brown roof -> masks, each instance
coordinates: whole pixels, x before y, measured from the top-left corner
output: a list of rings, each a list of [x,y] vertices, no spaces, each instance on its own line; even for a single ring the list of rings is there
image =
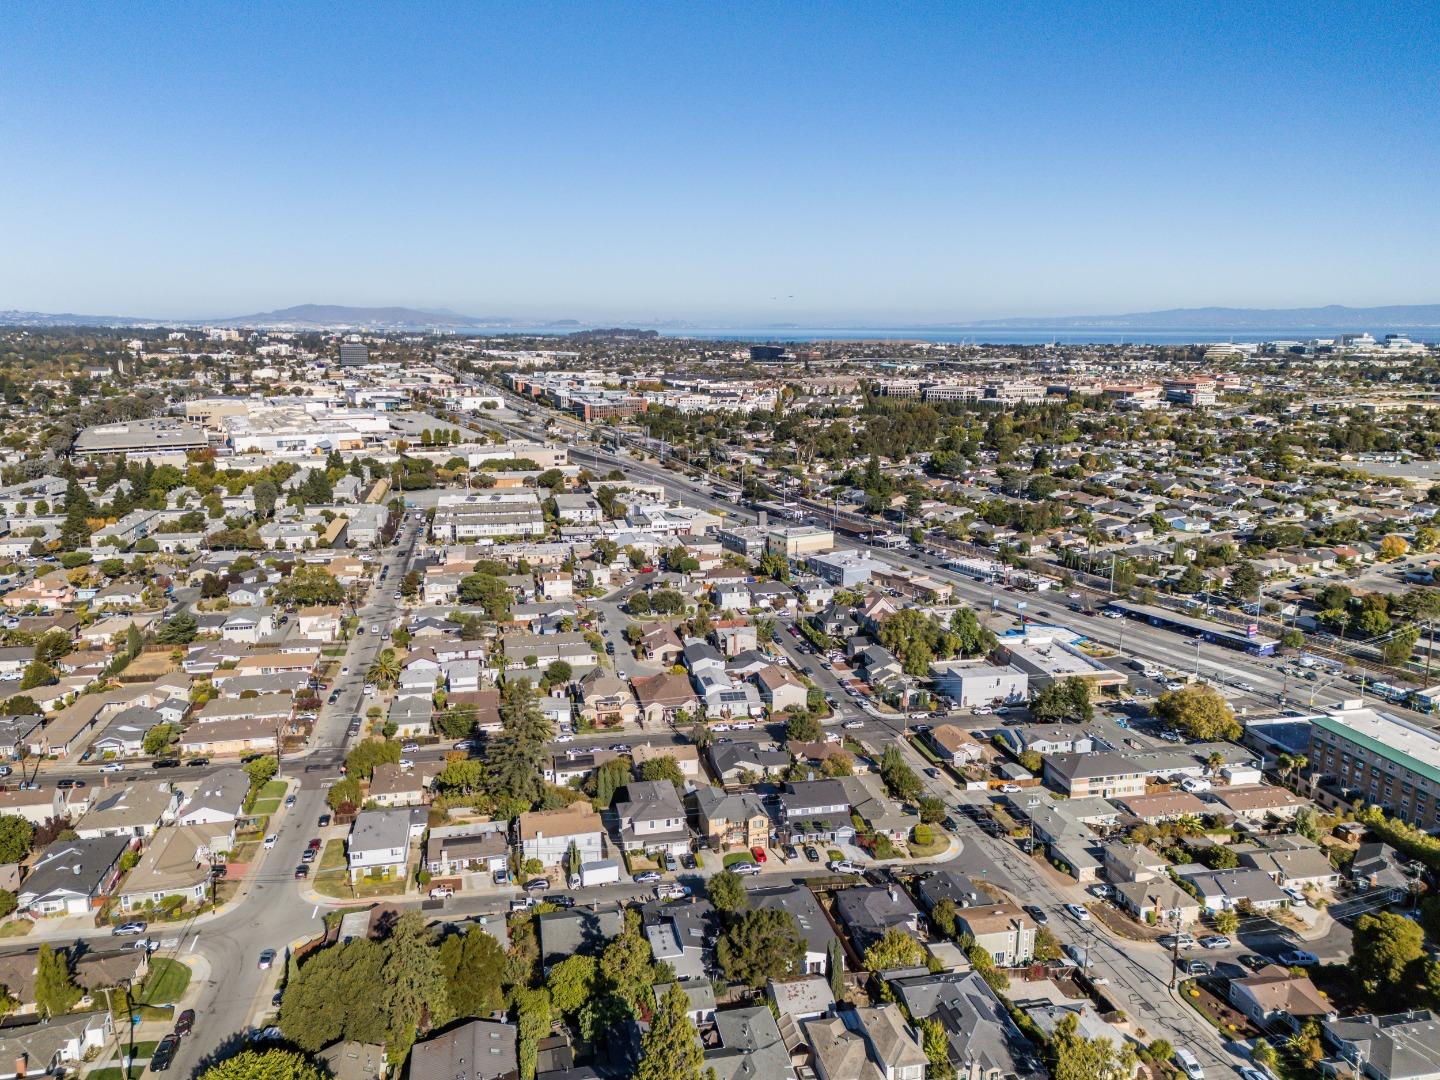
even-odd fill
[[[681,706],[696,700],[696,694],[687,676],[671,673],[665,673],[654,676],[635,678],[632,682],[635,694],[642,707],[647,707],[652,704],[658,704],[662,706]]]
[[[1262,784],[1217,788],[1210,793],[1211,797],[1232,810],[1239,811],[1270,809],[1282,809],[1307,805],[1307,800],[1284,788]]]
[[[1004,931],[1017,928],[1030,929],[1034,927],[1033,922],[1027,914],[1017,906],[1012,904],[989,904],[980,906],[961,908],[954,912],[957,920],[962,918],[972,933],[977,935]]]
[[[967,746],[975,745],[975,741],[965,732],[956,726],[948,723],[935,726],[930,732],[931,740],[953,752]]]
[[[563,836],[603,831],[604,827],[600,816],[589,802],[580,801],[560,810],[525,812],[519,816],[519,837],[523,841],[545,836]]]
[[[1205,805],[1194,795],[1181,791],[1174,791],[1145,795],[1111,799],[1134,816],[1141,818],[1154,816],[1190,814],[1198,815],[1205,812]]]
[[[1253,976],[1235,981],[1233,985],[1244,987],[1255,1000],[1267,1011],[1281,1011],[1297,1017],[1324,1016],[1334,1012],[1336,1008],[1322,997],[1308,976],[1293,974],[1286,968],[1273,964]]]

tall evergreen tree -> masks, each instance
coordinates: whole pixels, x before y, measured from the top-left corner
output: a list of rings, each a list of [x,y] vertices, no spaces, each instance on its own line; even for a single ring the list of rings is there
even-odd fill
[[[642,1038],[640,1063],[634,1075],[635,1080],[703,1080],[707,1073],[713,1077],[713,1070],[705,1070],[703,1052],[696,1029],[688,1015],[689,997],[678,983],[672,983],[653,1016],[649,1029]]]

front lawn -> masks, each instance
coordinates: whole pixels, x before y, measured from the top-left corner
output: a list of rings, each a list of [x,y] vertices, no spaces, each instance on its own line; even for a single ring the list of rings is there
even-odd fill
[[[0,938],[18,937],[29,934],[33,929],[34,923],[27,919],[14,919],[0,926]]]
[[[177,960],[166,958],[151,958],[149,972],[136,1000],[143,1005],[172,1004],[180,1000],[191,979],[191,970],[187,965]]]
[[[912,839],[908,841],[907,845],[911,858],[925,858],[934,856],[946,851],[949,845],[949,836],[942,830],[936,827],[932,842],[928,845],[919,845]]]
[[[360,879],[352,886],[344,870],[328,872],[318,875],[313,879],[313,888],[319,894],[337,899],[361,899],[400,896],[405,894],[405,880],[398,876],[385,881]]]
[[[319,859],[318,871],[322,873],[346,866],[345,844],[343,839],[333,839],[326,842]]]
[[[724,855],[723,865],[726,869],[742,863],[755,863],[756,861],[751,853],[747,852],[734,852]]]

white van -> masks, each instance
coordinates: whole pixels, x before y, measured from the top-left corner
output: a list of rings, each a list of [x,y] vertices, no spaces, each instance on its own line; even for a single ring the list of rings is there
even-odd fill
[[[1204,1080],[1204,1071],[1200,1063],[1190,1050],[1183,1048],[1176,1048],[1173,1057],[1174,1061],[1190,1080]]]

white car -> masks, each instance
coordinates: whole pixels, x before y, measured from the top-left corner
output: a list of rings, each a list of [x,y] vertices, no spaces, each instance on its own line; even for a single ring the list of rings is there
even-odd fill
[[[734,730],[751,730],[756,726],[750,722],[742,722],[735,722],[732,726]]]
[[[100,772],[105,773],[118,773],[124,771],[124,765],[118,762],[110,762],[101,766]]]
[[[403,757],[399,759],[398,764],[402,769],[410,769],[414,768],[415,762],[411,759]]]
[[[407,742],[402,745],[401,749],[403,753],[414,753],[418,752],[420,748],[418,743],[412,742]]]
[[[858,729],[864,727],[864,722],[860,720],[852,720],[847,722],[842,726],[846,729]]]
[[[1089,922],[1091,918],[1090,914],[1084,906],[1074,903],[1068,903],[1064,905],[1064,910],[1074,919],[1078,922],[1085,923]]]
[[[272,834],[265,837],[263,844],[264,850],[269,850],[274,848],[278,840],[278,835]]]
[[[554,737],[554,742],[559,743],[568,743],[574,741],[574,735],[562,734]]]
[[[1006,783],[1001,786],[999,790],[1003,793],[1010,794],[1021,792],[1021,788],[1019,785],[1011,783]]]
[[[846,860],[836,860],[827,864],[827,869],[833,873],[846,874],[863,874],[863,868],[852,861]]]
[[[722,723],[713,725],[710,730],[713,732],[727,732],[732,730],[731,725]]]

